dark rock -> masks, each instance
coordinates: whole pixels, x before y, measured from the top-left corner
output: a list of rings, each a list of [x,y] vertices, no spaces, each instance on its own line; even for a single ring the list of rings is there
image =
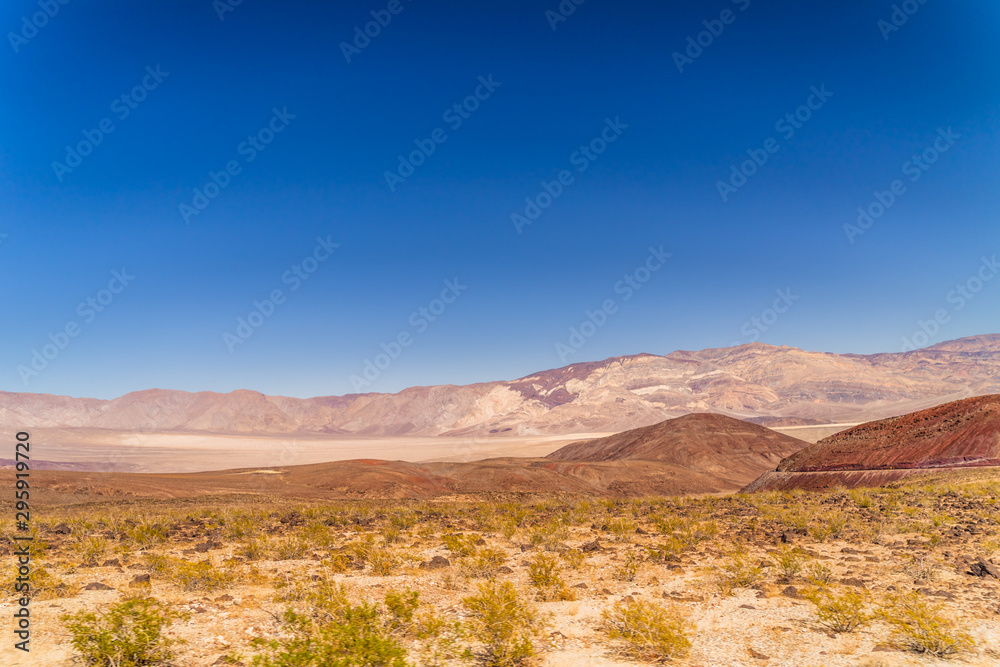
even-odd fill
[[[120,566],[121,564],[118,558],[115,558],[104,561],[101,566],[109,567],[113,567]]]
[[[151,582],[151,578],[149,574],[141,574],[135,576],[132,580],[129,585],[132,586],[138,586],[149,585]]]
[[[969,574],[984,578],[990,576],[996,579],[1000,579],[1000,568],[993,564],[984,560],[980,560],[977,562],[972,564],[969,568]]]
[[[770,660],[770,656],[767,655],[752,648],[748,648],[748,651],[751,657],[758,660]]]
[[[72,533],[72,528],[68,524],[64,523],[60,523],[51,530],[56,534],[67,535]]]
[[[507,566],[501,566],[497,569],[497,573],[502,574],[513,574],[514,570]]]
[[[796,599],[801,599],[801,595],[798,591],[796,587],[789,585],[781,591],[781,595],[791,598]]]
[[[783,543],[792,543],[795,538],[795,533],[788,531],[783,531],[780,536],[780,541]]]
[[[595,539],[591,542],[585,544],[580,547],[581,551],[588,553],[598,551],[602,548],[598,540]]]
[[[450,562],[447,558],[440,556],[435,556],[429,561],[420,563],[420,567],[424,569],[438,569],[448,567],[452,564]]]
[[[218,597],[213,601],[218,602],[226,602],[233,601],[234,598],[231,595],[225,594]]]
[[[588,588],[587,584],[580,582],[582,583],[575,584],[572,588],[586,589]]]
[[[99,582],[92,582],[83,587],[83,590],[114,590],[113,588],[103,583]]]
[[[757,608],[752,605],[746,604],[742,604],[738,607],[740,608],[753,610]]]
[[[848,586],[863,588],[867,588],[865,584],[860,578],[854,577],[847,578],[841,579],[841,584]]]

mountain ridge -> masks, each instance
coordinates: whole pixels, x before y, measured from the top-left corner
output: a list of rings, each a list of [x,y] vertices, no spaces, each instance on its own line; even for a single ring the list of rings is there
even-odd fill
[[[751,343],[734,347],[675,351],[665,355],[644,353],[566,365],[506,381],[410,387],[395,393],[368,393],[300,399],[243,389],[227,393],[150,389],[131,392],[110,400],[0,391],[0,428],[84,428],[126,431],[187,431],[224,434],[435,435],[475,436],[619,432],[695,412],[709,412],[750,420],[797,423],[861,422],[900,414],[960,398],[1000,392],[1000,333],[948,341],[910,352],[865,355],[813,352],[793,347]]]

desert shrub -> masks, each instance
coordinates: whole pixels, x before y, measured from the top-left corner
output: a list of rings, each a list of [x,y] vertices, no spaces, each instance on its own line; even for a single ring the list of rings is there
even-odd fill
[[[645,601],[625,600],[615,604],[613,608],[603,612],[601,626],[611,639],[622,641],[621,650],[628,655],[643,660],[665,660],[685,656],[691,648],[691,643],[687,636],[689,624],[676,610],[654,603]]]
[[[826,586],[832,582],[834,574],[831,568],[824,564],[817,562],[813,562],[805,569],[806,579],[815,585],[822,586]]]
[[[235,577],[231,572],[215,567],[210,560],[194,561],[188,561],[167,556],[154,554],[148,554],[146,558],[148,568],[150,572],[174,582],[185,591],[194,591],[211,592],[227,586],[234,582]]]
[[[378,576],[389,576],[395,573],[402,563],[402,560],[398,554],[386,548],[372,550],[368,557],[368,564],[373,575]]]
[[[758,564],[757,560],[745,551],[738,550],[730,553],[721,567],[719,574],[719,588],[723,593],[728,595],[736,588],[748,588],[759,582],[764,568]]]
[[[631,582],[635,580],[638,575],[639,568],[642,561],[640,557],[635,552],[628,552],[621,563],[614,566],[613,572],[613,576],[616,580],[624,582]]]
[[[680,559],[681,554],[689,548],[689,541],[680,536],[674,535],[670,535],[663,540],[656,544],[647,548],[650,560],[660,563],[674,562]]]
[[[367,666],[392,667],[409,667],[405,648],[380,625],[377,608],[373,605],[361,604],[356,606],[345,605],[333,620],[320,619],[288,609],[283,615],[284,627],[287,637],[269,640],[255,639],[253,643],[261,652],[253,658],[252,664],[261,667],[362,667]]]
[[[78,553],[80,554],[83,564],[88,565],[96,565],[106,552],[108,544],[106,539],[99,536],[91,535],[81,540],[77,546]]]
[[[587,557],[586,553],[578,549],[568,549],[560,552],[560,557],[570,569],[577,570],[581,568]]]
[[[816,612],[819,623],[838,633],[848,633],[869,622],[873,618],[867,609],[869,602],[869,595],[865,592],[849,588],[838,592],[828,588],[820,588],[805,593],[805,597],[816,607]]]
[[[513,583],[491,581],[479,584],[477,594],[464,599],[463,603],[470,613],[472,633],[482,646],[479,656],[481,662],[490,667],[509,667],[523,664],[535,654],[534,640],[540,633],[544,625],[537,613],[526,601],[519,599]]]
[[[790,582],[794,581],[804,567],[805,561],[805,555],[801,550],[786,546],[779,550],[778,554],[774,556],[774,559],[781,577]]]
[[[943,615],[941,606],[931,604],[915,591],[904,594],[900,594],[890,597],[878,612],[879,617],[891,626],[898,641],[910,650],[939,657],[947,657],[973,647],[974,643],[970,635],[958,627],[957,623]]]
[[[306,558],[311,552],[312,546],[309,541],[297,536],[295,537],[288,537],[274,540],[270,543],[269,552],[270,557],[275,560],[298,560]]]
[[[629,519],[622,517],[610,519],[607,524],[607,529],[617,541],[626,541],[635,534],[637,526],[635,522]]]
[[[540,554],[528,565],[528,580],[537,591],[539,599],[543,601],[564,600],[571,600],[575,599],[573,591],[567,587],[561,576],[559,565],[555,558],[546,554]]]
[[[498,569],[503,566],[506,560],[506,556],[503,550],[487,548],[480,548],[473,556],[463,559],[459,565],[460,570],[463,575],[472,578],[487,578],[492,577],[496,574]]]
[[[268,543],[262,539],[251,538],[236,548],[235,554],[249,561],[257,561],[266,559],[270,553],[270,549]]]
[[[450,552],[456,556],[469,556],[475,553],[478,541],[482,538],[474,535],[448,534],[442,536],[442,540],[445,546]]]
[[[154,598],[138,597],[125,600],[100,613],[84,612],[63,616],[62,620],[72,636],[71,644],[80,655],[85,664],[105,667],[137,667],[160,664],[170,660],[173,656],[171,649],[173,642],[161,633],[178,615]]]
[[[144,522],[133,527],[127,534],[130,541],[141,550],[149,549],[159,545],[167,541],[168,536],[166,527],[158,523]]]

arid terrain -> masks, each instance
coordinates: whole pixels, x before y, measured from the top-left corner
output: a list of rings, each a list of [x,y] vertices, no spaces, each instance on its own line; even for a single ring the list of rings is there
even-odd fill
[[[34,629],[31,659],[5,650],[5,666],[70,666],[79,652],[70,642],[81,633],[111,632],[108,619],[69,617],[65,614],[111,610],[132,599],[125,616],[163,618],[162,638],[172,641],[173,665],[190,666],[221,664],[321,665],[290,655],[307,645],[314,656],[330,644],[358,654],[375,651],[345,638],[339,627],[380,641],[381,652],[406,662],[352,662],[343,664],[488,665],[490,656],[532,654],[533,665],[649,665],[668,653],[672,664],[691,666],[746,665],[801,667],[936,665],[995,665],[1000,658],[1000,630],[997,623],[1000,483],[982,469],[911,486],[867,490],[608,500],[498,493],[478,500],[328,502],[252,495],[156,500],[100,501],[46,506],[35,513]],[[0,606],[6,616],[14,607],[10,593]],[[936,634],[925,638],[918,623],[930,624]],[[841,625],[843,612],[860,623]]]

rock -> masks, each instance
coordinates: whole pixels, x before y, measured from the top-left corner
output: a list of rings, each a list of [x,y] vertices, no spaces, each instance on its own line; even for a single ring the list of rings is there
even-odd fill
[[[72,528],[68,524],[64,523],[60,523],[52,529],[52,533],[63,535],[67,535],[72,533]]]
[[[514,570],[507,566],[501,566],[496,570],[500,574],[513,574]]]
[[[798,591],[796,587],[789,585],[781,591],[781,595],[791,598],[796,599],[801,599],[801,595]]]
[[[896,650],[892,647],[884,644],[879,644],[873,647],[872,652],[891,652]]]
[[[141,574],[134,577],[129,584],[131,586],[143,586],[151,584],[151,578],[149,574]]]
[[[580,547],[581,551],[588,553],[598,551],[602,548],[597,538],[591,542],[585,544]]]
[[[225,594],[218,597],[213,601],[218,602],[226,602],[233,601],[234,599],[231,595]]]
[[[758,660],[770,660],[771,657],[752,648],[748,648],[748,651],[751,657]]]
[[[194,550],[198,553],[206,553],[212,549],[217,549],[222,546],[220,543],[212,541],[208,541],[195,545]]]
[[[863,588],[867,588],[865,584],[860,578],[854,577],[850,577],[841,579],[841,584],[848,586]]]
[[[757,608],[752,605],[746,604],[741,604],[738,608],[744,609],[748,609],[753,610]]]
[[[450,561],[444,557],[439,555],[433,557],[430,561],[422,562],[419,567],[425,569],[438,569],[448,567],[451,565]]]
[[[114,590],[113,588],[103,583],[99,582],[92,582],[83,587],[83,590]]]
[[[1000,579],[1000,569],[995,565],[984,560],[980,560],[977,562],[972,564],[969,569],[969,574],[983,578],[990,576],[996,579]]]
[[[795,533],[788,531],[783,531],[780,536],[780,541],[783,543],[792,543],[795,538]]]
[[[115,558],[104,561],[101,566],[109,567],[120,566],[121,564],[118,558]]]

